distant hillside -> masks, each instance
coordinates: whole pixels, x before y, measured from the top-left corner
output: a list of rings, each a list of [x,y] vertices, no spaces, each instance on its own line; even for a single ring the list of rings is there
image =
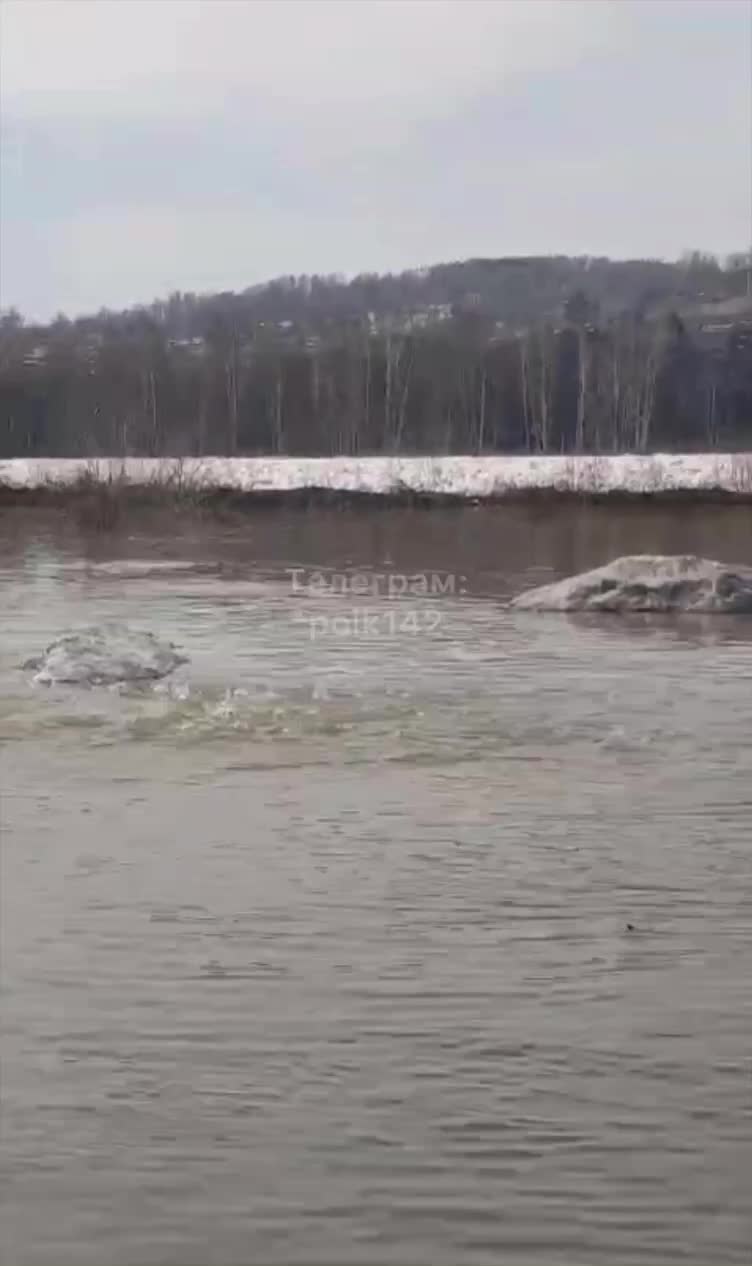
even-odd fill
[[[668,309],[742,299],[750,290],[746,256],[732,257],[724,267],[712,256],[695,253],[676,263],[653,260],[614,261],[604,258],[563,256],[475,259],[387,275],[363,274],[350,280],[334,276],[281,277],[243,291],[201,295],[178,293],[140,309],[158,321],[168,335],[178,338],[204,337],[217,319],[230,318],[239,323],[290,321],[305,326],[342,321],[398,319],[423,314],[438,321],[455,312],[473,311],[512,328],[559,319],[572,296],[585,296],[594,317],[608,319],[627,312],[649,315]],[[102,313],[80,324],[93,325],[106,318]],[[108,314],[111,321],[126,319],[129,314]]]
[[[390,275],[362,274],[350,280],[335,276],[286,276],[240,291],[199,295],[179,292],[123,313],[103,311],[74,321],[83,330],[124,323],[139,312],[157,321],[169,337],[184,339],[206,336],[215,320],[231,318],[240,324],[287,321],[306,326],[371,318],[377,321],[423,315],[438,321],[458,312],[473,311],[512,328],[559,319],[573,296],[584,296],[595,319],[608,319],[628,312],[650,317],[672,308],[680,312],[693,307],[729,303],[744,305],[752,290],[748,255],[731,256],[724,266],[714,257],[696,252],[674,263],[650,259],[619,261],[598,257],[521,257],[465,260]]]

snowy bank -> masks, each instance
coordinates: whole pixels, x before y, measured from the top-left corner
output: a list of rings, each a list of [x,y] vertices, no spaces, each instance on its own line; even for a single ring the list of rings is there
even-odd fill
[[[243,458],[12,459],[0,462],[0,485],[17,489],[59,488],[74,485],[85,479],[182,490],[249,493],[290,492],[311,489],[383,495],[407,492],[423,495],[494,499],[515,492],[546,490],[588,494],[615,493],[642,494],[697,491],[717,492],[752,497],[752,454],[714,454],[673,454],[590,456],[492,456],[287,458],[283,457]]]
[[[752,568],[731,565],[692,556],[643,555],[618,558],[605,566],[527,591],[513,600],[512,606],[519,609],[546,611],[656,612],[687,612],[729,614],[752,614]]]

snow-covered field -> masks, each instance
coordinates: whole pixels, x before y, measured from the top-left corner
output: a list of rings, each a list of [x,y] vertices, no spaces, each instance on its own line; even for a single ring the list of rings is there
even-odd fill
[[[417,493],[483,498],[529,489],[583,492],[647,492],[703,490],[752,495],[752,453],[714,454],[670,454],[594,456],[560,456],[297,458],[273,457],[260,458],[148,459],[14,459],[0,462],[0,484],[21,488],[70,485],[82,477],[176,488],[244,491],[289,491],[310,488],[381,494],[410,490]]]

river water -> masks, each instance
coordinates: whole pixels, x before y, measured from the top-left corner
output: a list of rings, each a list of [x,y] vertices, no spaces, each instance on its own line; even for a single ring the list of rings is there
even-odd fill
[[[47,515],[10,510],[0,520],[0,820],[2,848],[2,1261],[5,1266],[246,1266],[250,1263],[371,1264],[748,1263],[752,1241],[752,622],[741,619],[574,619],[506,610],[512,592],[627,552],[695,552],[752,563],[751,510],[535,510],[519,507],[438,511],[264,511],[228,525],[155,524],[89,539]],[[115,617],[174,640],[192,661],[156,687],[122,689],[36,688],[17,666],[66,628]]]

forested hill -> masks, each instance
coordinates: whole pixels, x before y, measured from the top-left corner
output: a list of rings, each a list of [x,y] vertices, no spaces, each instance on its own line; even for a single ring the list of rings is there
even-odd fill
[[[33,325],[11,310],[0,319],[0,455],[409,452],[558,451],[752,446],[752,270],[749,256],[733,256],[724,263],[696,252],[676,262],[557,257],[472,260],[386,276],[281,278],[237,293],[202,295],[176,293],[149,306]]]

